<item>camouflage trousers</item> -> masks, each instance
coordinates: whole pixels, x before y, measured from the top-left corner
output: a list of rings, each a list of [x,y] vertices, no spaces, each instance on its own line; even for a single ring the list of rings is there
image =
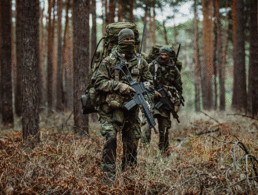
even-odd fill
[[[103,172],[107,172],[109,174],[114,175],[116,171],[116,160],[117,138],[117,133],[121,132],[122,134],[123,149],[122,166],[122,172],[126,167],[127,165],[131,166],[135,166],[137,163],[137,153],[138,141],[140,138],[140,121],[138,116],[133,114],[127,116],[130,117],[130,120],[125,118],[124,124],[121,127],[111,121],[113,120],[107,120],[108,117],[102,117],[106,119],[101,119],[100,132],[105,137],[101,163],[101,165]],[[126,117],[128,113],[125,113]]]
[[[169,144],[169,140],[168,136],[169,134],[169,130],[171,127],[171,122],[170,118],[159,115],[155,115],[155,119],[156,117],[158,121],[159,137],[159,148],[161,152],[164,152],[168,150]],[[142,139],[141,137],[142,142],[148,144],[149,146],[151,139],[151,130],[147,122],[143,121],[142,132]]]

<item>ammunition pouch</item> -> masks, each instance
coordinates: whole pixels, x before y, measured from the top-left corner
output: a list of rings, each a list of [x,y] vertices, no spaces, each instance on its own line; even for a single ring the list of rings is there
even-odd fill
[[[95,108],[97,100],[98,100],[98,96],[97,92],[94,87],[93,87],[88,90],[87,89],[84,95],[82,95],[81,100],[82,104],[82,108],[81,112],[84,114],[88,114],[97,112],[96,108]]]
[[[124,97],[118,94],[114,93],[110,94],[109,93],[106,97],[106,102],[112,111],[113,110],[114,110],[122,107],[123,105]]]

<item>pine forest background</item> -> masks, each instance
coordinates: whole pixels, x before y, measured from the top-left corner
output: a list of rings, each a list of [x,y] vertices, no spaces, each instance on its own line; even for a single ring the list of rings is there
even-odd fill
[[[258,11],[257,0],[78,0],[0,0],[0,174],[0,194],[258,194],[258,158],[258,119]],[[179,112],[181,124],[172,119],[172,127],[169,131],[169,149],[165,154],[161,154],[158,149],[159,136],[153,133],[151,144],[147,149],[139,140],[138,149],[138,167],[121,172],[122,143],[120,133],[117,137],[117,169],[116,180],[110,187],[104,184],[102,179],[103,173],[100,164],[104,140],[99,131],[99,123],[97,114],[81,115],[81,96],[85,91],[89,79],[90,63],[98,41],[104,36],[107,23],[130,21],[136,23],[141,37],[144,23],[146,23],[146,33],[143,43],[143,52],[148,54],[153,44],[172,45],[176,51],[181,43],[179,58],[183,65],[181,72],[185,105]],[[100,43],[99,50],[103,47]]]
[[[13,126],[14,114],[19,117],[26,112],[33,112],[32,117],[36,117],[40,112],[45,111],[50,115],[56,112],[66,112],[73,111],[76,132],[81,125],[88,126],[89,121],[88,116],[81,116],[79,98],[87,85],[90,62],[98,40],[105,34],[105,26],[110,23],[121,21],[131,21],[136,23],[141,35],[144,21],[147,25],[146,35],[143,41],[143,52],[148,53],[153,44],[173,45],[176,52],[179,43],[182,45],[179,58],[183,62],[182,77],[184,91],[183,94],[186,101],[183,110],[187,112],[191,110],[199,111],[203,110],[228,111],[233,110],[253,117],[257,115],[257,58],[258,45],[257,36],[257,2],[250,0],[227,0],[223,1],[217,0],[199,0],[137,1],[133,0],[128,2],[111,0],[93,1],[59,0],[35,1],[35,7],[29,6],[30,13],[23,9],[27,2],[26,0],[19,0],[13,1],[1,0],[1,104],[2,124]],[[181,23],[177,22],[181,17],[188,15],[188,20]],[[180,9],[184,4],[191,5],[189,11]],[[26,87],[37,87],[38,91],[32,90],[28,93]],[[26,36],[32,39],[32,34],[34,38],[27,46]],[[93,121],[97,121],[97,114],[91,115]],[[33,22],[36,27],[26,27]],[[30,66],[25,64],[29,61],[34,60]],[[27,83],[31,78],[35,83]],[[32,96],[36,99],[28,101]],[[25,33],[26,28],[31,31]]]

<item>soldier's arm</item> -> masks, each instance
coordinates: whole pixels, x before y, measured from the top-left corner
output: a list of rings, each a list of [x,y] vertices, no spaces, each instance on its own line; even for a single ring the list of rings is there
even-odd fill
[[[176,71],[176,73],[174,83],[175,87],[178,91],[181,95],[183,91],[182,85],[181,74]]]
[[[143,71],[142,81],[144,82],[146,81],[150,82],[152,88],[153,86],[153,77],[150,71],[150,68],[149,68],[147,63],[145,59],[142,59],[143,65],[142,71]]]
[[[100,92],[104,92],[109,93],[107,92],[112,92],[114,88],[117,83],[115,81],[111,80],[110,73],[109,65],[109,61],[105,59],[105,60],[102,61],[97,72],[95,76],[95,81],[94,85],[96,90]]]

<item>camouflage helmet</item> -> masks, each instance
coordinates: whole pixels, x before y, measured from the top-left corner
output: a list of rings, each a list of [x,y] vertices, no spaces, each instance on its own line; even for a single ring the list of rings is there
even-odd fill
[[[173,52],[171,48],[168,46],[162,46],[159,50],[159,54],[163,53],[167,53],[171,58],[173,56]]]
[[[133,30],[132,30],[128,28],[125,28],[121,30],[118,35],[118,44],[124,40],[124,39],[129,38],[135,38]]]

